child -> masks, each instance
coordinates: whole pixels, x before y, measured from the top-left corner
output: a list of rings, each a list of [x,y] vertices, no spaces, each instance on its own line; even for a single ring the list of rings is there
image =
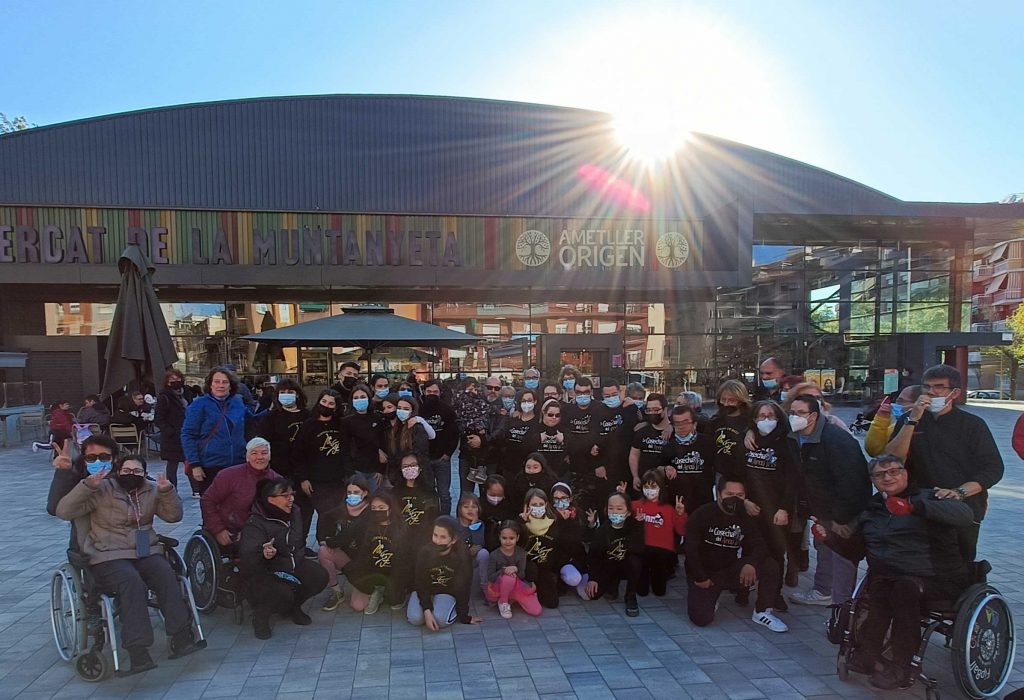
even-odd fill
[[[458,537],[458,522],[450,516],[440,516],[433,523],[431,542],[422,546],[418,554],[414,574],[414,589],[408,601],[407,618],[410,623],[417,626],[424,625],[431,631],[436,631],[457,621],[466,624],[479,624],[483,620],[469,614],[470,591],[472,576],[472,565],[468,552]]]
[[[556,480],[550,471],[545,457],[536,451],[526,457],[522,470],[513,478],[510,488],[510,495],[516,503],[522,502],[527,492],[531,489],[539,489],[548,494]]]
[[[383,599],[393,606],[405,601],[409,560],[413,551],[409,546],[409,539],[406,525],[399,512],[400,506],[391,491],[380,490],[370,498],[369,517],[360,519],[348,530],[344,550],[351,560],[342,568],[353,589],[350,604],[354,611],[370,615],[376,613]]]
[[[408,528],[412,545],[417,546],[429,540],[433,521],[438,515],[439,508],[437,495],[428,484],[428,476],[422,472],[417,455],[412,452],[406,452],[399,458],[399,463],[402,481],[391,490],[399,501],[400,513]]]
[[[457,505],[457,515],[460,528],[458,536],[466,543],[476,571],[480,588],[484,589],[487,583],[488,560],[490,552],[485,546],[485,532],[480,515],[481,505],[475,494],[463,493]]]
[[[324,514],[324,522],[318,525],[326,536],[318,551],[318,560],[328,573],[328,586],[332,591],[321,609],[326,612],[334,611],[345,600],[344,592],[338,580],[337,573],[352,559],[343,547],[348,542],[348,533],[357,521],[367,517],[369,502],[370,488],[366,479],[360,473],[349,477],[346,487],[345,503]]]
[[[609,496],[607,502],[607,519],[598,526],[595,511],[588,511],[588,521],[590,525],[591,542],[589,554],[590,576],[585,589],[588,598],[595,599],[604,594],[612,598],[616,596],[620,580],[626,578],[625,611],[627,616],[635,617],[639,615],[637,592],[643,569],[644,533],[643,527],[637,519],[631,516],[630,502],[624,494],[616,492]]]
[[[667,582],[678,566],[677,543],[680,536],[684,534],[687,515],[682,497],[676,496],[674,506],[669,503],[670,497],[665,487],[665,478],[659,470],[648,470],[641,478],[643,499],[633,500],[633,507],[637,520],[644,524],[643,572],[638,587],[638,594],[645,597],[651,589],[656,597],[665,595]]]
[[[506,496],[507,491],[505,478],[500,475],[490,475],[482,487],[484,497],[480,500],[481,506],[480,516],[484,523],[485,535],[485,546],[488,551],[493,551],[499,547],[499,533],[501,524],[505,521],[516,517],[517,501]]]
[[[516,602],[529,615],[536,616],[541,614],[542,609],[537,597],[536,586],[525,580],[527,559],[526,552],[518,544],[521,534],[520,527],[516,522],[509,520],[501,524],[499,532],[500,547],[491,553],[488,564],[488,583],[484,591],[485,598],[492,603],[497,602],[499,612],[502,618],[508,619],[512,618],[511,603]]]
[[[571,541],[572,527],[552,509],[547,493],[535,488],[528,491],[524,500],[524,509],[520,516],[525,523],[527,532],[526,551],[529,560],[536,569],[534,576],[538,599],[545,608],[558,608],[559,580],[576,589],[581,598],[586,596],[582,588],[583,579],[578,569],[570,563],[572,553],[578,542]]]
[[[566,554],[568,558],[568,563],[579,572],[587,572],[586,552],[583,544],[584,534],[584,522],[577,507],[572,488],[566,482],[558,482],[550,489],[552,507],[561,520],[562,532],[563,539],[566,544]]]

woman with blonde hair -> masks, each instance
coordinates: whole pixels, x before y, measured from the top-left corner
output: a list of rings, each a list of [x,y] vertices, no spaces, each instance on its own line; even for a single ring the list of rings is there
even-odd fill
[[[723,382],[716,392],[717,413],[707,424],[706,431],[714,438],[716,447],[716,471],[720,474],[728,474],[735,471],[741,451],[738,449],[749,424],[749,417],[751,405],[751,398],[745,385],[737,380],[730,379]]]

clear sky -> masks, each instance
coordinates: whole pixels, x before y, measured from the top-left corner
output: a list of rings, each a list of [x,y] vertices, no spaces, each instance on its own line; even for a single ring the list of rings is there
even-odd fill
[[[978,2],[735,0],[728,2],[602,2],[595,0],[488,2],[207,1],[147,2],[0,0],[0,111],[41,125],[129,110],[200,101],[288,94],[385,93],[437,94],[530,101],[603,110],[620,115],[625,122],[651,118],[747,143],[825,168],[906,200],[993,201],[1024,189],[1024,1]]]

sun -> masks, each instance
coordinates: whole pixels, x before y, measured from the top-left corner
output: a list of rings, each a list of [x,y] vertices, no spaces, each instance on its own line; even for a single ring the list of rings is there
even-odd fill
[[[648,162],[652,162],[668,158],[685,145],[690,134],[685,117],[681,110],[660,102],[618,111],[614,116],[613,123],[617,139],[627,150],[631,157]]]

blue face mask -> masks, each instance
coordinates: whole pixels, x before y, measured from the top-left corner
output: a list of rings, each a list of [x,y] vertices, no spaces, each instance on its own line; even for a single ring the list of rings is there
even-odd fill
[[[345,499],[347,505],[352,506],[356,506],[363,502],[364,496],[360,494],[347,494]]]
[[[398,392],[399,397],[411,397],[413,396],[413,392],[411,390],[407,389],[400,389]]]
[[[411,410],[405,409],[396,409],[396,417],[401,421],[405,421],[409,419],[411,415]]]
[[[617,408],[621,405],[621,398],[617,395],[614,396],[603,398],[603,404],[612,409]]]
[[[778,385],[778,380],[774,379],[762,379],[762,383],[765,388],[770,389],[775,389]]]
[[[386,388],[384,389],[380,389],[375,391],[376,397],[382,399],[386,398],[390,393],[390,389]]]
[[[112,461],[100,461],[98,460],[91,463],[86,463],[87,472],[91,475],[98,473],[103,470],[110,470],[112,466]]]
[[[592,396],[588,394],[579,394],[574,398],[577,404],[584,407],[589,406],[592,400]]]
[[[675,439],[677,443],[685,445],[690,443],[694,441],[697,435],[696,430],[685,436],[681,436],[677,434],[674,435]]]
[[[506,410],[510,411],[514,410],[515,406],[515,399],[510,397],[503,397],[502,400],[503,405]]]
[[[352,401],[353,408],[359,413],[366,412],[369,406],[369,399],[365,398],[357,398]]]
[[[608,516],[609,522],[613,525],[619,525],[623,524],[626,520],[628,516],[627,514],[616,513],[614,514],[609,513]]]
[[[475,531],[479,530],[482,525],[482,521],[477,521],[467,526],[469,530],[474,531]]]
[[[278,400],[282,407],[291,407],[295,405],[297,400],[297,394],[291,393],[278,393]]]
[[[524,379],[524,386],[529,389],[537,389],[539,386],[539,379]]]
[[[577,381],[573,378],[569,378],[563,380],[562,384],[563,388],[569,391],[575,390],[574,389]]]
[[[893,404],[891,407],[891,417],[894,419],[898,419],[903,416],[905,412],[903,406],[899,404]]]
[[[646,406],[646,400],[641,399],[635,401],[634,404],[641,412]]]
[[[556,499],[553,503],[555,510],[567,510],[570,506],[570,501],[566,499]]]

